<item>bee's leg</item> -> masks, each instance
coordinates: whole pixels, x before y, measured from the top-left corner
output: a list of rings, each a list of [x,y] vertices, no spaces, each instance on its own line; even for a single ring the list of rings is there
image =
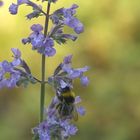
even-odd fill
[[[60,106],[60,105],[59,103],[56,107],[57,110]]]

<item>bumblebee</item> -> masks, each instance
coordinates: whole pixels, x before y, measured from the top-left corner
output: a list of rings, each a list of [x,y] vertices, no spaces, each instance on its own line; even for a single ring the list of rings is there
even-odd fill
[[[76,108],[74,104],[75,100],[75,95],[73,91],[72,93],[72,91],[68,86],[64,88],[62,88],[59,90],[60,94],[57,93],[57,96],[60,102],[59,103],[56,107],[58,110],[58,114],[59,114],[61,118],[70,117],[72,117],[76,122],[78,119],[78,114]]]

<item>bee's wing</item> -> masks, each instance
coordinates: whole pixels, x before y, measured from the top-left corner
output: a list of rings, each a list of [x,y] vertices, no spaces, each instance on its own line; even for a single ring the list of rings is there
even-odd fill
[[[74,121],[78,121],[78,113],[75,106],[74,106],[72,114],[72,116],[74,120]]]

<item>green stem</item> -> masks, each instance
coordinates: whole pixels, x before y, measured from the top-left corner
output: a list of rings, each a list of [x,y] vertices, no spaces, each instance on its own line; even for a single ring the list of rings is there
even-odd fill
[[[41,88],[40,103],[40,122],[44,121],[43,120],[44,114],[44,109],[45,95],[45,63],[46,59],[45,55],[42,55],[42,68],[41,69],[42,73]],[[50,4],[48,1],[47,12],[45,22],[44,37],[48,36],[47,35],[48,30],[49,16],[50,8]]]

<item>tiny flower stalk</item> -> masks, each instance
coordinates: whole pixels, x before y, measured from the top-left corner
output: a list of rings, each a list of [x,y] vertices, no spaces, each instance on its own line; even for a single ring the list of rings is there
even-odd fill
[[[11,50],[13,54],[13,60],[9,62],[10,61],[5,60],[0,63],[0,89],[5,87],[12,88],[22,86],[26,87],[30,84],[34,84],[38,83],[41,85],[40,90],[40,114],[39,123],[36,127],[32,129],[33,137],[34,140],[67,140],[71,137],[77,133],[78,129],[72,122],[77,121],[79,116],[85,115],[85,109],[80,105],[81,99],[74,91],[74,80],[78,78],[83,86],[87,86],[89,82],[88,78],[84,73],[88,71],[89,67],[87,66],[80,68],[73,68],[72,63],[72,55],[68,55],[64,57],[62,61],[55,69],[52,75],[46,78],[46,65],[45,67],[46,58],[54,56],[57,53],[55,47],[55,43],[60,45],[65,44],[68,40],[75,41],[78,37],[84,30],[84,26],[76,17],[76,10],[79,6],[75,4],[68,8],[61,8],[57,10],[50,14],[50,8],[52,3],[56,3],[58,0],[40,0],[44,3],[47,2],[47,8],[44,13],[42,6],[30,0],[17,0],[17,3],[12,3],[9,8],[9,11],[12,15],[16,15],[18,13],[19,7],[25,4],[32,8],[32,12],[25,16],[28,20],[32,20],[33,18],[37,18],[41,16],[45,16],[45,23],[44,27],[40,24],[33,24],[30,29],[31,29],[31,34],[26,38],[22,38],[22,42],[25,46],[27,43],[31,45],[32,50],[40,54],[42,58],[41,63],[41,80],[35,77],[32,72],[26,61],[22,58],[20,50],[16,48],[12,48]],[[44,107],[45,99],[45,84],[49,84],[52,88],[54,92],[54,95],[50,104],[47,108]],[[66,33],[63,29],[64,26],[67,26],[73,29],[74,33],[72,34]],[[53,24],[50,31],[48,30],[49,24],[49,20],[51,20]],[[2,6],[2,1],[0,0],[0,6]],[[44,30],[44,33],[41,32]]]

